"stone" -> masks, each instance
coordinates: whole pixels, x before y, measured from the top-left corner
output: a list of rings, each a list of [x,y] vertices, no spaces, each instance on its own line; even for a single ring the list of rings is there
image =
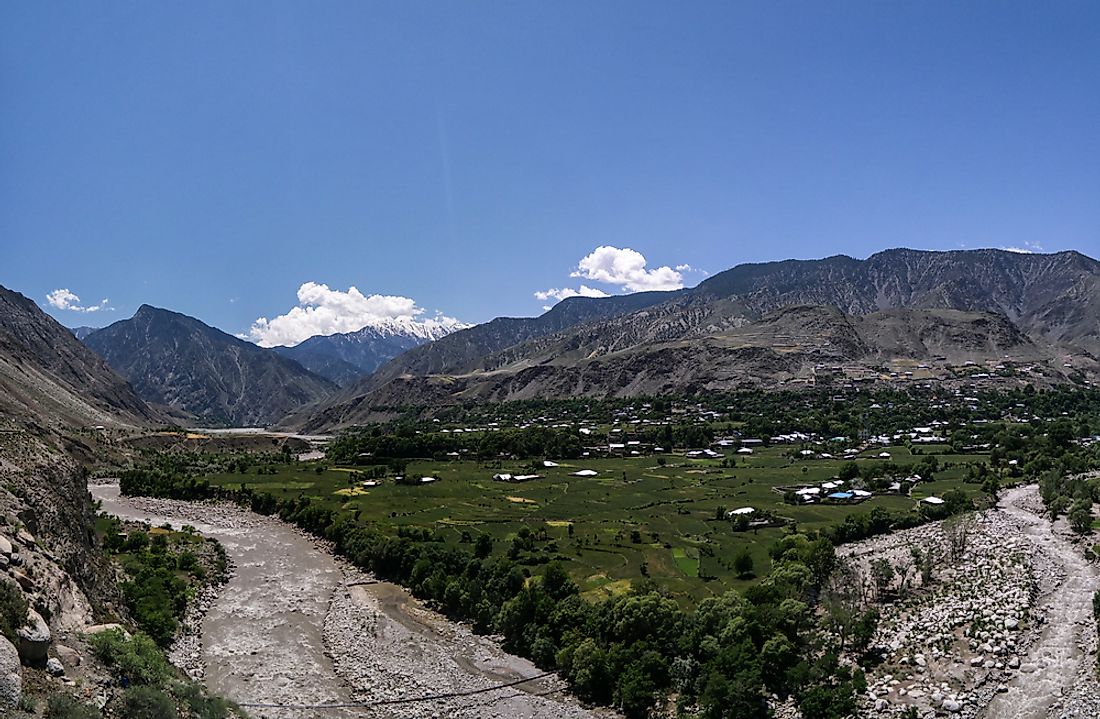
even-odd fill
[[[114,623],[91,625],[84,628],[83,634],[88,635],[93,635],[108,631],[117,630],[123,632],[126,639],[130,639],[130,635],[120,624]]]
[[[63,665],[74,668],[80,666],[82,662],[82,657],[78,651],[70,647],[62,645],[57,645],[54,650]]]
[[[5,711],[17,707],[22,695],[22,681],[20,660],[18,652],[14,645],[5,637],[0,634],[0,709]]]
[[[60,677],[65,675],[65,669],[61,661],[55,657],[50,657],[47,661],[46,666],[46,670],[51,676]]]
[[[25,529],[20,529],[16,535],[16,540],[24,546],[28,548],[33,548],[36,544],[35,538]]]
[[[24,572],[17,569],[11,570],[11,575],[25,592],[32,592],[34,589],[34,581]]]
[[[11,556],[13,552],[13,548],[11,542],[4,536],[0,534],[0,555],[7,557]]]
[[[29,609],[26,624],[17,630],[19,655],[25,663],[32,665],[40,665],[46,661],[49,647],[52,639],[49,627],[39,613],[33,609]]]

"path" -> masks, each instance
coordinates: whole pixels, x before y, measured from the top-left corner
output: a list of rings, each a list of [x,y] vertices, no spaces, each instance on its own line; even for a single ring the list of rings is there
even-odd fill
[[[1084,558],[1080,549],[1056,531],[1049,521],[1029,509],[1028,505],[1037,502],[1037,489],[1032,485],[1006,490],[998,506],[999,510],[1020,521],[1024,536],[1062,565],[1066,578],[1055,590],[1040,598],[1034,614],[1044,618],[1044,629],[1021,662],[1020,672],[1007,684],[1008,690],[996,695],[986,708],[982,716],[992,719],[1046,719],[1052,706],[1072,690],[1084,663],[1095,661],[1092,657],[1085,655],[1078,646],[1084,639],[1084,633],[1096,632],[1092,611],[1092,595],[1100,586],[1095,567]]]

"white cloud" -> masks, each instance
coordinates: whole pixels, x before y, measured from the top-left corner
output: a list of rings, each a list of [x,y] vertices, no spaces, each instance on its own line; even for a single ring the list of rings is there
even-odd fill
[[[109,302],[105,297],[99,304],[85,306],[81,304],[80,297],[70,290],[66,288],[60,288],[54,290],[46,295],[47,302],[56,309],[70,311],[86,313],[97,312],[103,310],[114,310],[108,306]]]
[[[1008,246],[1000,247],[1001,250],[1021,254],[1032,254],[1043,251],[1043,247],[1038,242],[1024,242],[1022,247],[1020,246]]]
[[[592,288],[582,284],[579,289],[575,289],[567,287],[563,288],[553,288],[543,291],[538,291],[534,293],[535,298],[544,301],[551,299],[559,301],[572,297],[588,297],[597,298],[608,297],[609,294],[596,288]]]
[[[334,290],[323,284],[307,282],[299,287],[297,294],[298,304],[287,312],[270,320],[261,316],[252,325],[245,338],[265,347],[297,344],[313,336],[353,332],[369,326],[412,333],[433,339],[469,325],[439,313],[430,318],[424,318],[425,311],[412,298],[389,295],[365,295],[353,286],[346,291]]]
[[[630,292],[679,289],[683,287],[683,277],[681,272],[667,266],[663,266],[653,269],[646,269],[646,258],[639,252],[630,248],[619,248],[611,246],[599,246],[591,253],[580,260],[577,268],[570,276],[619,286]]]

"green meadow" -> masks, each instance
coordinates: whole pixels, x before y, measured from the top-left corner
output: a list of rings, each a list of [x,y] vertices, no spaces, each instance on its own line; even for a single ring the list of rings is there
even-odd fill
[[[283,498],[305,495],[313,501],[354,513],[360,521],[392,528],[427,528],[451,543],[471,542],[483,533],[493,537],[495,553],[513,552],[527,563],[560,558],[585,592],[593,596],[621,592],[647,576],[687,605],[752,581],[733,571],[733,558],[748,546],[757,578],[770,570],[768,548],[786,529],[773,527],[737,532],[730,521],[716,518],[720,510],[751,506],[758,511],[769,510],[804,529],[818,529],[843,520],[849,513],[866,513],[877,507],[900,511],[913,507],[918,499],[957,487],[976,495],[978,486],[962,483],[968,464],[988,461],[987,455],[937,455],[940,466],[934,481],[917,484],[912,497],[880,495],[858,504],[788,505],[774,487],[825,482],[835,476],[845,460],[790,459],[787,448],[766,448],[750,456],[736,455],[736,467],[722,468],[720,461],[692,460],[665,454],[663,467],[655,457],[582,459],[539,470],[540,478],[521,483],[493,481],[494,473],[530,474],[529,462],[411,461],[407,475],[439,477],[438,482],[413,486],[396,484],[391,476],[378,487],[361,488],[350,468],[315,465],[276,466],[276,474],[259,475],[228,473],[205,476],[211,483],[231,487],[245,486]],[[913,455],[904,447],[890,447],[891,461],[903,468],[918,462],[924,455]],[[875,462],[881,448],[862,455],[856,463]],[[597,477],[571,477],[579,468],[596,470]]]

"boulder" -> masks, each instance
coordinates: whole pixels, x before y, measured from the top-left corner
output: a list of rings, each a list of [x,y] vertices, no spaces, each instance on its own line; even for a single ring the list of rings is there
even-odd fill
[[[35,538],[25,529],[20,529],[16,535],[16,540],[24,546],[28,548],[34,548],[36,544]]]
[[[78,651],[70,647],[62,645],[57,645],[54,651],[61,662],[64,666],[72,668],[79,667],[82,662],[82,657]]]
[[[22,695],[22,682],[20,660],[18,652],[14,645],[5,637],[0,634],[0,711],[12,710],[18,705]]]
[[[86,635],[93,635],[108,631],[117,630],[122,632],[127,640],[131,636],[122,625],[115,623],[108,623],[106,624],[91,625],[84,628],[83,633]]]
[[[47,661],[46,666],[46,670],[51,676],[60,677],[65,675],[65,669],[62,663],[58,658],[50,657]]]
[[[31,608],[28,612],[28,618],[26,624],[17,630],[19,655],[25,663],[33,665],[42,665],[46,660],[49,647],[52,639],[49,627],[45,621],[37,611]]]
[[[0,555],[11,558],[10,557],[13,552],[13,548],[11,542],[4,536],[0,534]]]

